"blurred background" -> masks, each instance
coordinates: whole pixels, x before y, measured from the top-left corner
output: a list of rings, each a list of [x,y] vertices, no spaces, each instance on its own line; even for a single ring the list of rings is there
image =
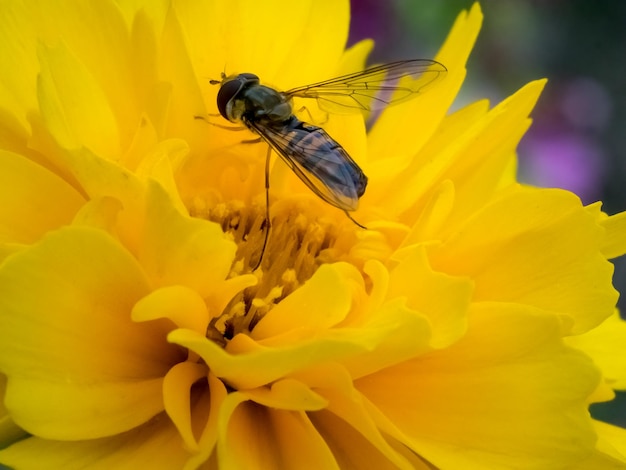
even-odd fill
[[[485,17],[482,30],[468,63],[468,74],[456,107],[487,97],[493,106],[531,80],[546,77],[550,80],[532,115],[535,121],[519,146],[519,180],[539,186],[564,188],[576,193],[586,205],[599,200],[604,202],[603,209],[610,214],[626,210],[626,2],[575,0],[481,0],[481,6]],[[444,40],[458,13],[472,5],[473,0],[351,0],[352,10],[350,45],[364,38],[374,38],[376,45],[370,60],[375,63],[414,58],[432,58]],[[626,391],[612,403],[593,405],[592,412],[596,418],[626,427]],[[619,304],[623,317],[626,310],[626,259],[617,259],[615,263],[614,285],[622,294]]]

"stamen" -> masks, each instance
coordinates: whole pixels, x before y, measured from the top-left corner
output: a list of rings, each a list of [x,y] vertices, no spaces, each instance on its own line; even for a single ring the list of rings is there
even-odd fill
[[[321,264],[338,260],[338,250],[334,248],[338,233],[337,223],[322,217],[309,216],[302,212],[301,207],[281,205],[279,209],[273,206],[271,229],[260,267],[256,269],[263,245],[267,228],[264,205],[246,206],[242,203],[231,202],[214,206],[205,217],[220,224],[225,232],[231,234],[238,247],[235,261],[231,269],[231,277],[253,272],[259,279],[257,285],[244,290],[232,299],[222,314],[211,321],[207,331],[208,338],[222,345],[237,334],[249,334],[265,314],[284,298],[310,278]]]

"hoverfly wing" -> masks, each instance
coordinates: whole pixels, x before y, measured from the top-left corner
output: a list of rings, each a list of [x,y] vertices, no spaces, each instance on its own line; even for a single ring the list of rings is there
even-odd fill
[[[316,98],[322,110],[338,113],[361,111],[377,111],[387,106],[399,103],[411,99],[417,94],[424,91],[446,76],[447,70],[443,64],[432,60],[422,59],[415,59],[390,63],[373,67],[365,70],[305,86],[292,89],[284,93],[288,97]]]
[[[354,211],[358,206],[359,198],[365,190],[367,179],[358,166],[341,146],[336,142],[321,128],[304,123],[293,117],[281,126],[268,126],[258,122],[252,122],[246,123],[254,130],[271,146],[294,173],[319,197],[326,202],[345,211]]]

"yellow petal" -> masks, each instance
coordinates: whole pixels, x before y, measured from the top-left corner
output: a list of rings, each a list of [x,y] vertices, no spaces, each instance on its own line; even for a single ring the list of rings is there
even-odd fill
[[[358,72],[365,69],[367,59],[369,55],[374,47],[374,42],[370,39],[364,39],[353,45],[344,51],[337,73],[338,76],[345,75],[352,73]]]
[[[404,469],[409,470],[432,470],[432,466],[426,464],[420,457],[405,446],[392,441],[384,452],[374,446],[371,441],[361,434],[347,423],[333,414],[322,411],[311,416],[311,420],[324,439],[326,443],[333,453],[340,469],[361,469],[368,468],[386,470]]]
[[[206,464],[210,458],[209,467],[213,469],[216,458],[215,447],[218,439],[219,427],[221,420],[223,405],[229,393],[223,383],[209,372],[208,377],[209,391],[203,395],[203,398],[209,395],[209,403],[204,403],[204,400],[199,400],[196,406],[191,412],[194,428],[194,430],[200,430],[199,449],[187,462],[184,470],[194,470]],[[204,427],[198,425],[203,423]]]
[[[572,470],[622,470],[626,469],[626,430],[622,428],[598,421],[593,421],[594,427],[598,434],[598,441],[594,453],[588,458],[572,466]]]
[[[0,450],[10,444],[28,436],[28,433],[15,424],[8,413],[5,407],[4,402],[7,381],[7,377],[3,374],[0,373]]]
[[[365,348],[359,343],[365,343],[367,339],[354,335],[345,335],[337,339],[333,338],[302,342],[280,348],[262,347],[244,335],[237,335],[229,344],[229,350],[234,350],[232,355],[208,339],[202,334],[189,330],[178,329],[170,333],[168,337],[169,341],[187,348],[197,353],[207,364],[213,373],[237,389],[247,389],[267,384],[292,372],[316,363],[355,354]]]
[[[390,444],[370,416],[365,404],[353,387],[352,378],[345,369],[333,364],[308,369],[294,376],[306,383],[324,397],[328,403],[323,411],[308,414],[341,464],[341,468],[366,468],[365,462],[372,462],[372,468],[413,468]]]
[[[473,307],[468,334],[449,348],[431,353],[356,381],[355,385],[380,411],[388,421],[379,424],[439,468],[564,468],[591,454],[595,444],[595,437],[588,417],[586,398],[595,389],[599,376],[588,357],[561,344],[561,326],[558,319],[524,307],[493,303]]]
[[[410,249],[404,250],[402,260],[391,272],[389,297],[405,296],[409,307],[425,315],[431,324],[432,332],[431,346],[435,348],[441,348],[450,345],[466,332],[467,324],[467,313],[473,293],[473,284],[470,279],[451,276],[444,273],[439,273],[432,270],[428,263],[425,248],[420,246],[415,246]]]
[[[421,242],[426,242],[438,240],[438,236],[443,226],[454,207],[455,195],[454,184],[449,180],[445,180],[437,187],[432,192],[429,198],[422,208],[421,213],[414,224],[411,230],[404,239],[401,246],[411,245]]]
[[[111,106],[99,85],[84,66],[68,49],[64,44],[49,47],[42,45],[39,49],[39,58],[42,68],[39,81],[39,99],[42,116],[49,131],[62,148],[73,149],[84,146],[99,155],[116,160],[120,154],[120,144],[119,131]]]
[[[30,244],[42,237],[46,232],[70,223],[78,210],[84,202],[84,198],[66,182],[50,171],[19,155],[4,151],[0,151],[0,200],[6,201],[0,205],[0,241],[6,242]]]
[[[129,29],[116,2],[109,0],[100,1],[95,4],[76,4],[72,2],[54,0],[45,2],[31,2],[31,16],[45,49],[50,49],[45,54],[45,61],[53,75],[42,79],[46,80],[53,79],[54,83],[47,83],[42,90],[51,91],[49,86],[54,86],[59,93],[58,109],[71,120],[73,130],[88,131],[86,135],[75,134],[75,138],[86,139],[92,151],[107,157],[121,157],[117,151],[126,147],[132,138],[132,131],[140,121],[138,97],[144,94],[136,93],[137,85],[133,71],[133,50],[131,46]],[[100,136],[96,135],[98,125],[102,126]],[[112,154],[100,152],[107,150],[117,152]],[[77,87],[72,95],[72,85]],[[115,140],[105,141],[108,136]],[[67,105],[73,102],[73,109]],[[80,124],[81,117],[85,122]]]
[[[252,338],[259,340],[276,335],[294,329],[321,330],[331,328],[345,319],[351,308],[352,295],[351,287],[335,265],[322,265],[311,279],[293,293],[287,297],[274,308],[257,324],[252,332]]]
[[[466,216],[488,202],[495,190],[501,186],[502,180],[515,157],[515,150],[520,140],[530,125],[531,121],[529,115],[536,103],[546,83],[546,80],[536,80],[524,86],[514,94],[497,105],[463,136],[467,140],[461,151],[457,153],[455,163],[446,171],[445,176],[454,182],[456,195],[453,217],[463,220]]]
[[[626,390],[626,354],[624,354],[624,346],[626,342],[626,323],[616,310],[613,315],[608,318],[602,323],[593,329],[581,335],[567,337],[566,342],[570,345],[579,349],[589,355],[600,368],[608,385],[617,390]]]
[[[303,412],[279,410],[260,406],[246,400],[248,395],[241,393],[232,393],[226,400],[221,412],[220,421],[220,438],[218,442],[218,459],[220,468],[238,468],[254,470],[261,470],[273,468],[304,469],[314,468],[325,469],[339,469],[331,452],[313,424]]]
[[[191,388],[194,383],[206,375],[206,368],[200,364],[187,361],[177,364],[169,370],[163,382],[163,399],[165,410],[178,430],[186,446],[189,450],[196,451],[198,448],[198,444],[192,430]]]
[[[52,232],[31,248],[8,258],[0,270],[1,305],[0,328],[0,367],[8,376],[6,406],[14,420],[30,432],[51,438],[93,438],[125,431],[144,422],[163,409],[160,396],[161,379],[171,364],[181,360],[179,351],[165,342],[165,332],[170,325],[161,321],[137,324],[131,321],[130,312],[135,302],[148,292],[147,281],[136,262],[118,243],[104,232],[86,227],[74,227]]]
[[[212,292],[216,283],[225,280],[230,270],[237,246],[225,236],[220,226],[214,223],[182,214],[174,207],[168,195],[159,185],[152,183],[149,187],[146,221],[138,254],[138,259],[151,278],[154,286],[183,285],[195,291],[202,297]]]
[[[426,316],[406,307],[402,299],[393,299],[374,311],[369,319],[353,331],[354,339],[362,337],[360,344],[367,345],[366,351],[356,356],[350,356],[340,361],[349,371],[352,377],[358,377],[368,374],[417,355],[430,348],[432,330]],[[349,334],[351,325],[346,325],[345,334]]]
[[[179,139],[168,139],[157,144],[148,151],[142,154],[141,162],[136,169],[136,174],[143,179],[151,179],[160,184],[170,196],[172,202],[180,212],[186,213],[187,209],[180,198],[174,175],[174,167],[179,166],[189,152],[189,148],[187,143]]]
[[[448,226],[463,220],[478,208],[482,207],[502,185],[502,180],[514,157],[517,144],[530,124],[528,116],[535,104],[545,84],[545,79],[530,83],[486,113],[484,102],[474,103],[446,120],[431,140],[412,161],[405,171],[399,174],[393,184],[393,191],[386,195],[384,202],[399,212],[406,212],[404,216],[407,220],[413,221],[421,209],[420,198],[431,197],[431,193],[448,180],[453,183],[455,192],[454,206],[449,217]]]
[[[277,0],[272,0],[260,3],[248,0],[240,3],[210,2],[178,2],[175,7],[178,19],[187,35],[189,51],[194,63],[199,65],[198,76],[208,78],[219,79],[220,73],[224,72],[228,75],[236,73],[251,72],[284,90],[330,77],[343,52],[348,33],[349,3],[344,0],[331,3],[309,0],[287,3]],[[277,24],[270,34],[258,34],[259,28],[263,29],[269,24]],[[277,21],[278,15],[289,13],[289,21]],[[206,51],[212,51],[209,57]]]
[[[592,456],[578,463],[572,465],[567,469],[576,470],[626,470],[626,463],[622,460],[617,459],[603,453],[597,451],[592,454]]]
[[[622,427],[614,426],[600,421],[594,420],[594,426],[599,437],[597,448],[597,450],[619,461],[624,469],[626,467],[626,430]]]
[[[166,16],[163,31],[156,31],[160,46],[157,51],[157,72],[159,81],[164,82],[163,89],[158,92],[162,106],[153,106],[152,109],[159,110],[159,113],[153,113],[155,117],[159,116],[163,120],[165,137],[175,137],[184,140],[193,148],[202,148],[211,127],[202,122],[196,122],[195,116],[206,116],[206,111],[203,107],[203,94],[185,43],[185,33],[181,26],[174,7],[170,7]],[[204,52],[211,51],[211,47],[208,43]],[[217,88],[206,83],[207,88]],[[206,82],[211,77],[203,76]],[[155,120],[157,127],[159,129],[159,122]],[[198,16],[197,21],[204,18]]]
[[[561,190],[542,190],[522,188],[511,188],[456,229],[449,239],[430,250],[430,263],[435,270],[459,276],[469,276],[475,283],[474,301],[490,300],[521,303],[574,318],[573,333],[583,332],[597,325],[612,313],[618,294],[611,286],[612,266],[599,252],[603,232],[594,219],[582,206],[578,198],[572,194]]]
[[[69,383],[60,383],[59,379],[52,379],[45,377],[26,378],[10,373],[5,402],[11,416],[21,427],[33,434],[47,439],[79,440],[110,436],[127,431],[147,422],[164,409],[161,393],[162,385],[162,378],[138,377],[117,377],[113,379],[104,375],[109,371],[103,371],[100,381],[89,376],[88,372],[81,375],[80,371],[67,374]],[[49,376],[56,372],[58,377],[62,374],[48,366],[46,372]],[[25,365],[29,362],[27,358],[19,363]]]
[[[327,405],[327,401],[302,383],[296,380],[290,379],[283,379],[273,383],[269,388],[259,388],[246,391],[247,396],[253,401],[266,407],[274,408],[284,410],[297,410],[310,411],[322,409]]]
[[[602,226],[606,229],[606,236],[602,249],[604,255],[610,259],[626,254],[626,212],[621,212],[605,219],[600,222]]]
[[[267,384],[296,371],[331,360],[343,363],[354,376],[363,375],[414,356],[427,348],[430,331],[425,318],[395,303],[387,304],[376,311],[368,321],[363,324],[328,330],[296,330],[258,343],[246,335],[238,334],[228,343],[226,350],[206,338],[203,333],[181,329],[175,330],[168,335],[168,340],[194,351],[205,361],[214,374],[238,390],[253,388]]]
[[[131,316],[132,320],[139,322],[144,321],[148,321],[160,318],[168,318],[178,327],[191,329],[202,333],[206,331],[209,319],[209,315],[204,302],[197,292],[184,286],[176,285],[155,290],[137,302],[134,307]]]
[[[459,15],[445,43],[436,59],[447,67],[448,72],[444,80],[422,95],[410,101],[387,109],[383,112],[370,132],[368,138],[370,159],[378,159],[377,165],[371,164],[366,168],[371,174],[386,175],[391,167],[396,175],[402,173],[409,161],[419,150],[435,131],[452,103],[465,77],[465,63],[476,39],[482,22],[482,14],[476,2],[469,12],[464,12]]]
[[[36,80],[39,69],[36,57],[37,40],[28,8],[24,2],[0,2],[0,55],[3,65],[3,72],[0,76],[0,103],[2,103],[2,113],[3,131],[10,129],[12,134],[23,143],[29,131],[27,116],[28,112],[37,108]]]
[[[107,232],[115,237],[117,234],[116,226],[118,222],[120,214],[123,210],[123,205],[120,200],[110,197],[104,197],[91,199],[83,205],[74,218],[73,225],[78,226],[85,226],[102,230]]]
[[[28,438],[0,451],[0,462],[13,468],[34,468],[42,470],[49,470],[87,468],[97,470],[117,469],[122,470],[133,470],[139,468],[148,468],[156,470],[168,470],[182,468],[189,454],[184,448],[177,431],[169,420],[159,418],[134,430],[107,438],[76,441],[58,441],[33,437]]]

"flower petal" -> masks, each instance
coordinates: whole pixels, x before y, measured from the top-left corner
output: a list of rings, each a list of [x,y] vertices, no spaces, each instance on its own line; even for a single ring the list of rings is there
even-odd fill
[[[189,330],[179,329],[168,334],[168,340],[194,351],[203,359],[215,375],[239,390],[253,388],[267,384],[302,369],[331,360],[344,363],[355,376],[367,373],[414,356],[428,347],[429,329],[425,318],[396,304],[388,304],[378,310],[371,320],[359,326],[340,328],[322,331],[302,329],[257,343],[247,335],[238,334],[228,343],[226,350],[206,338],[204,334]]]
[[[205,332],[209,321],[209,315],[204,302],[197,292],[184,286],[168,286],[154,291],[144,297],[135,304],[131,316],[132,320],[138,322],[154,320],[160,318],[168,318],[178,327],[190,329],[200,332]]]
[[[218,459],[220,468],[264,469],[277,468],[301,469],[318,468],[338,469],[335,459],[322,438],[305,413],[301,412],[280,410],[260,406],[247,400],[246,393],[231,393],[225,401],[220,414],[220,438],[218,442]]]
[[[436,59],[448,68],[448,72],[443,82],[417,98],[397,106],[391,107],[384,111],[368,135],[368,144],[370,155],[379,158],[378,165],[371,164],[366,168],[371,174],[387,175],[392,167],[395,174],[402,174],[412,158],[434,133],[453,101],[465,77],[465,64],[478,34],[482,21],[482,14],[476,2],[469,12],[464,12],[459,15],[446,41]]]
[[[323,409],[327,404],[326,400],[299,381],[292,379],[282,379],[272,384],[269,388],[264,387],[245,391],[251,400],[266,407],[284,410],[309,411]]]
[[[516,147],[531,123],[529,116],[539,97],[547,80],[537,80],[527,84],[515,93],[497,105],[462,135],[463,145],[456,153],[454,164],[447,168],[444,177],[454,181],[456,196],[452,220],[462,220],[489,201],[495,191],[501,187],[503,179],[507,180],[512,160],[515,160]]]
[[[608,385],[617,390],[626,390],[626,354],[624,354],[624,346],[626,342],[626,321],[621,318],[619,312],[616,312],[595,328],[581,335],[566,337],[566,343],[588,354],[601,369]]]
[[[190,53],[193,62],[199,66],[198,75],[218,79],[221,72],[229,74],[248,72],[257,74],[263,79],[280,86],[283,90],[321,80],[334,73],[333,66],[339,62],[348,35],[349,3],[343,0],[331,4],[312,0],[304,0],[297,2],[286,2],[282,0],[271,0],[260,3],[250,2],[239,3],[205,2],[176,2],[176,12],[183,29],[187,33]],[[270,34],[258,34],[259,27],[274,25]],[[289,13],[289,21],[279,20]],[[206,50],[213,50],[208,59]],[[266,60],[269,54],[272,60]]]
[[[177,364],[169,370],[163,382],[163,399],[166,412],[178,430],[184,442],[187,449],[194,451],[198,450],[198,444],[192,430],[191,401],[191,388],[194,383],[206,375],[206,368],[200,364],[187,361]]]
[[[417,470],[432,470],[433,467],[426,464],[403,446],[383,452],[362,434],[345,421],[336,415],[328,412],[322,411],[311,416],[311,420],[327,445],[331,450],[340,468],[355,469],[371,468],[378,470],[392,470],[396,469]]]
[[[1,449],[16,441],[26,437],[28,433],[15,424],[6,410],[4,403],[4,399],[6,390],[7,378],[4,374],[0,373],[0,449]]]
[[[0,100],[2,112],[3,131],[11,129],[7,136],[13,136],[23,145],[30,129],[27,120],[27,113],[37,108],[36,82],[39,68],[36,58],[37,39],[28,9],[24,2],[0,2],[0,55],[3,65],[3,72],[0,76]],[[3,142],[5,149],[7,142]]]
[[[425,246],[415,246],[403,251],[403,259],[391,272],[389,297],[405,296],[409,307],[425,315],[431,323],[432,331],[431,345],[435,348],[441,348],[450,345],[466,332],[467,324],[467,313],[473,293],[473,284],[470,279],[451,276],[444,273],[436,272],[429,266]]]
[[[56,229],[71,222],[76,213],[84,202],[84,198],[72,187],[52,172],[36,164],[24,157],[13,153],[0,150],[0,200],[14,202],[0,204],[0,241],[5,242],[30,244],[42,237],[47,231]]]
[[[331,328],[341,322],[348,314],[352,305],[352,288],[340,269],[335,265],[322,265],[316,272],[313,277],[266,314],[255,327],[251,335],[253,339],[260,340],[295,329],[320,330]]]
[[[116,1],[103,0],[94,5],[54,0],[45,2],[30,2],[36,29],[46,49],[51,48],[46,57],[55,78],[54,82],[46,85],[54,85],[61,94],[57,97],[64,100],[58,103],[66,116],[71,118],[72,129],[89,131],[85,136],[74,134],[79,140],[88,137],[91,150],[103,156],[120,158],[119,154],[100,153],[99,149],[113,151],[127,147],[133,136],[132,132],[140,121],[140,106],[145,105],[137,98],[145,95],[137,92],[144,84],[138,86],[134,74],[133,50],[131,46],[129,28]],[[71,84],[78,86],[75,94],[71,94]],[[102,126],[101,135],[96,134],[98,125]],[[116,140],[108,142],[104,140],[107,135]],[[73,103],[74,109],[69,109],[68,103]],[[76,101],[79,96],[87,100]],[[80,76],[87,81],[80,83]],[[81,116],[85,124],[79,123]]]
[[[344,368],[334,364],[330,364],[312,368],[293,375],[305,383],[327,400],[327,406],[319,412],[309,413],[311,419],[320,433],[331,448],[337,459],[342,463],[341,468],[366,468],[365,462],[377,462],[371,468],[385,468],[393,464],[393,468],[412,468],[385,439],[366,409],[359,393],[354,389],[351,376]]]
[[[170,470],[176,468],[182,468],[189,454],[183,447],[179,434],[168,419],[157,418],[137,429],[108,438],[74,441],[58,441],[33,437],[28,438],[0,451],[0,461],[5,464],[14,468],[36,468],[42,470],[55,470],[63,468],[85,468],[106,470],[110,469],[131,470],[139,468],[148,468],[156,470]]]
[[[603,469],[612,470],[626,470],[626,430],[622,428],[598,421],[592,421],[599,437],[595,452],[588,458],[572,466],[571,470],[594,470]]]
[[[602,250],[604,255],[609,259],[615,258],[626,254],[626,211],[611,216],[601,221],[601,225],[606,229],[606,238],[603,244]]]
[[[515,147],[530,124],[529,116],[545,84],[545,80],[539,80],[528,84],[487,112],[484,102],[475,103],[445,119],[441,127],[403,172],[399,173],[393,184],[394,190],[386,195],[385,201],[399,212],[405,212],[404,218],[412,222],[419,217],[422,209],[421,199],[433,197],[432,193],[440,190],[441,185],[449,181],[454,185],[454,205],[448,215],[447,230],[452,229],[492,198],[495,191],[502,186],[502,181],[508,177],[508,171],[515,154]]]
[[[487,469],[506,468],[563,468],[589,455],[593,450],[595,441],[584,399],[593,392],[599,379],[598,373],[587,357],[561,343],[561,324],[559,320],[526,307],[493,303],[474,305],[467,335],[449,348],[437,351],[358,380],[354,385],[390,420],[379,425],[402,440],[414,450],[438,467]]]
[[[599,437],[597,448],[599,451],[621,462],[622,468],[626,468],[626,430],[622,427],[614,426],[600,421],[594,420],[593,423]]]
[[[22,251],[7,259],[0,270],[0,367],[8,376],[6,405],[15,421],[32,433],[55,439],[94,438],[124,431],[144,422],[162,409],[161,379],[171,364],[180,361],[180,351],[164,342],[168,325],[160,321],[138,324],[131,321],[130,312],[135,302],[148,292],[147,281],[136,262],[118,243],[104,232],[86,227],[71,227],[52,232],[30,249]]]
[[[459,276],[467,276],[475,281],[474,301],[492,300],[525,304],[556,313],[569,315],[574,319],[573,334],[583,332],[597,325],[612,313],[618,295],[611,285],[613,266],[599,253],[603,232],[594,219],[582,206],[578,198],[572,194],[561,190],[543,190],[515,187],[505,192],[459,227],[449,239],[430,250],[429,259],[433,269]]]
[[[214,223],[182,214],[174,207],[169,196],[159,185],[152,183],[149,187],[146,220],[142,241],[139,248],[138,258],[156,286],[184,285],[197,292],[202,298],[212,292],[216,284],[225,279],[230,270],[236,250],[236,245],[226,237],[220,226]]]
[[[65,149],[73,149],[85,146],[95,153],[114,160],[121,153],[119,132],[115,118],[109,103],[100,86],[86,68],[71,52],[64,43],[52,47],[41,45],[39,49],[39,60],[42,68],[38,85],[40,108],[47,128],[60,146]]]
[[[202,334],[189,330],[178,329],[168,334],[168,340],[196,352],[207,364],[213,373],[234,388],[245,389],[261,386],[283,377],[291,372],[321,361],[326,361],[332,358],[340,358],[355,354],[371,345],[366,343],[371,338],[363,338],[364,335],[336,335],[337,339],[332,337],[303,342],[280,348],[263,347],[245,335],[236,335],[228,345],[229,351],[225,351],[222,347],[210,341]]]

